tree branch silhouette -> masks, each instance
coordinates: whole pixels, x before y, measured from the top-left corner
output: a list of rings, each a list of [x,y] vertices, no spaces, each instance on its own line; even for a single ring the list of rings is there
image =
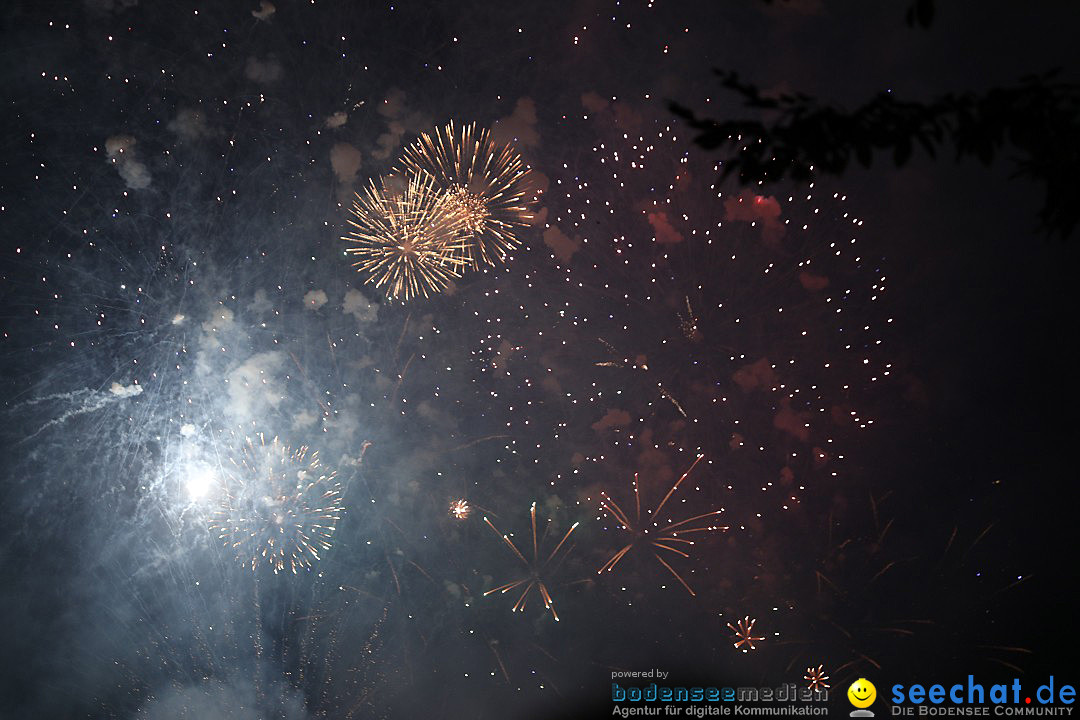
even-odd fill
[[[1015,167],[1011,177],[1025,177],[1043,186],[1044,200],[1039,216],[1041,232],[1064,239],[1074,234],[1080,214],[1078,171],[1080,167],[1080,87],[1058,80],[1058,71],[1026,77],[1013,87],[994,88],[982,93],[947,94],[925,104],[900,100],[884,92],[851,112],[798,92],[769,96],[731,71],[715,70],[725,88],[742,97],[747,108],[758,111],[766,120],[719,120],[700,117],[679,103],[668,103],[671,110],[699,132],[694,142],[707,149],[725,148],[731,151],[722,164],[721,178],[735,177],[744,185],[781,180],[786,177],[807,181],[817,174],[841,176],[853,162],[869,168],[877,151],[891,152],[895,166],[903,166],[919,146],[931,157],[950,147],[957,161],[973,157],[988,166],[1009,149]]]

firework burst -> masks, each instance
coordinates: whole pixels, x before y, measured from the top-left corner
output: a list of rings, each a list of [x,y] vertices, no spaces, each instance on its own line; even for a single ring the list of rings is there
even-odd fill
[[[734,641],[733,646],[737,649],[741,649],[744,653],[756,649],[755,642],[760,642],[764,640],[764,636],[755,636],[752,629],[758,620],[746,616],[744,618],[738,621],[737,626],[728,622],[728,628],[732,630],[734,634]]]
[[[462,236],[467,240],[462,257],[465,262],[475,267],[482,263],[493,266],[506,260],[507,254],[519,245],[518,230],[532,221],[529,198],[528,170],[521,157],[512,146],[497,143],[486,129],[477,130],[475,124],[457,125],[452,122],[428,134],[424,134],[404,151],[402,163],[406,171],[430,177],[442,191],[440,206],[449,214],[458,219]]]
[[[635,472],[633,487],[635,506],[635,517],[632,522],[626,512],[605,492],[601,493],[601,508],[615,517],[621,529],[633,537],[597,571],[600,575],[606,571],[610,572],[634,547],[643,544],[688,558],[690,554],[679,548],[694,545],[693,541],[680,536],[700,532],[726,531],[729,527],[702,523],[721,514],[723,510],[716,510],[677,521],[671,518],[661,525],[660,514],[667,502],[704,456],[700,454],[692,465],[676,481],[655,509],[647,512],[653,518],[650,527],[642,523],[638,476]],[[676,578],[691,595],[695,594],[683,577],[659,553],[653,552],[654,557]]]
[[[542,538],[538,537],[537,529],[536,502],[530,508],[533,553],[531,561],[519,550],[509,536],[500,532],[485,516],[483,520],[503,541],[506,545],[528,570],[528,574],[522,578],[499,586],[485,592],[484,597],[497,592],[504,593],[525,586],[512,609],[515,612],[524,610],[529,593],[535,587],[540,595],[546,609],[550,611],[555,621],[560,619],[555,609],[553,600],[544,579],[553,563],[566,557],[571,548],[559,555],[567,540],[577,527],[578,523],[572,525],[548,556],[541,561],[539,550]]]
[[[255,570],[260,563],[268,565],[277,573],[287,568],[295,574],[298,568],[310,569],[313,562],[319,560],[321,551],[329,549],[337,523],[343,510],[340,485],[336,481],[336,472],[326,471],[320,464],[317,452],[309,454],[306,446],[294,451],[280,443],[276,436],[268,445],[260,434],[257,443],[247,438],[241,457],[232,461],[237,472],[226,479],[219,508],[214,514],[211,527],[218,532],[225,545],[234,549],[239,561]]]
[[[454,519],[463,520],[467,519],[472,514],[472,509],[467,499],[461,498],[450,501],[449,508],[449,513]]]
[[[823,664],[819,664],[816,668],[812,667],[808,667],[804,676],[804,680],[808,683],[808,688],[813,691],[816,691],[830,688],[830,684],[827,682],[831,677],[825,673]]]
[[[353,217],[349,222],[353,229],[341,239],[351,244],[344,252],[355,257],[354,267],[390,298],[405,301],[421,296],[425,298],[442,291],[452,279],[459,278],[466,264],[467,243],[461,236],[462,218],[443,202],[441,193],[430,176],[414,173],[408,176],[400,190],[385,180],[379,183],[372,180],[362,194],[358,193],[351,210]]]

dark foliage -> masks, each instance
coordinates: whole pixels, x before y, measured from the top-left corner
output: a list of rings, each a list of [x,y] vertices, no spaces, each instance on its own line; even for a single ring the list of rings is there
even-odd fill
[[[911,27],[918,25],[924,29],[929,28],[933,21],[935,11],[934,4],[934,0],[916,0],[909,7],[906,13],[906,23]]]
[[[747,107],[759,111],[765,119],[718,120],[698,117],[690,110],[674,102],[669,107],[699,133],[695,141],[705,149],[727,148],[733,151],[723,164],[722,177],[734,176],[743,184],[780,180],[787,176],[806,180],[816,173],[839,175],[845,172],[853,160],[869,168],[877,151],[889,151],[898,168],[908,161],[917,145],[932,157],[951,148],[957,160],[972,157],[987,165],[1008,151],[1015,166],[1014,177],[1025,177],[1043,186],[1046,197],[1039,215],[1042,232],[1065,239],[1075,232],[1080,212],[1080,204],[1073,202],[1080,191],[1077,170],[1080,159],[1080,87],[1058,80],[1057,71],[1025,78],[1013,87],[994,88],[984,93],[947,94],[928,103],[906,102],[884,92],[851,112],[800,93],[767,96],[755,85],[741,81],[736,73],[716,70],[724,87],[743,97]]]

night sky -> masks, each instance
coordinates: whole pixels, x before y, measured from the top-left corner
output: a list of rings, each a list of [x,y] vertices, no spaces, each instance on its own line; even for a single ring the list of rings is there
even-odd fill
[[[770,93],[802,91],[850,108],[884,90],[917,102],[948,92],[979,92],[1057,67],[1074,82],[1075,5],[1045,3],[1036,14],[1013,3],[940,3],[929,29],[905,25],[906,2],[601,0],[557,2],[71,2],[8,2],[0,12],[0,144],[0,469],[0,717],[21,718],[610,717],[612,672],[661,668],[679,685],[805,685],[806,668],[822,665],[838,698],[856,678],[895,682],[1078,680],[1074,655],[1075,495],[1075,243],[1038,232],[1039,188],[1011,175],[1007,152],[991,165],[920,154],[899,170],[885,154],[843,176],[745,186],[718,180],[724,151],[701,148],[669,103],[715,118],[754,117],[711,71],[733,70]],[[521,200],[506,257],[462,266],[428,297],[394,298],[353,265],[354,198],[374,185],[401,201],[406,147],[449,123],[475,126],[522,163]],[[732,630],[753,619],[752,644]]]

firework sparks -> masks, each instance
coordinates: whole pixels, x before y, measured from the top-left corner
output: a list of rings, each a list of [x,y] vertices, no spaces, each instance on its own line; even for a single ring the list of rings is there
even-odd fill
[[[454,518],[460,520],[465,520],[471,515],[472,509],[467,499],[462,498],[451,501],[449,505],[449,514]]]
[[[455,185],[443,193],[439,201],[452,215],[460,217],[462,222],[462,230],[474,237],[481,235],[485,230],[491,216],[484,199],[481,195],[474,194],[464,187]]]
[[[485,597],[497,592],[505,593],[525,585],[524,589],[511,610],[515,612],[524,610],[527,598],[531,590],[535,587],[544,603],[545,608],[550,611],[555,621],[560,620],[554,606],[554,602],[543,578],[554,560],[565,558],[570,551],[569,547],[559,556],[567,540],[579,524],[575,522],[567,531],[549,555],[542,561],[540,560],[539,547],[541,543],[537,533],[536,502],[530,508],[533,556],[531,561],[520,551],[508,535],[502,533],[484,516],[484,521],[503,541],[528,570],[528,574],[524,577],[484,592]]]
[[[532,221],[528,191],[528,170],[519,154],[511,146],[496,143],[487,129],[477,130],[475,124],[457,125],[452,122],[428,134],[424,134],[404,151],[402,163],[406,171],[430,177],[442,191],[439,206],[458,220],[460,232],[467,241],[461,258],[474,267],[482,263],[493,266],[506,260],[507,254],[520,244],[516,232]]]
[[[618,351],[608,342],[602,338],[597,338],[608,349],[612,356],[612,360],[596,362],[593,364],[598,367],[628,368],[639,371],[648,372],[649,368],[646,355],[638,355],[632,362],[627,358],[620,359]],[[690,419],[682,405],[674,395],[664,387],[662,383],[656,383],[661,397],[669,401],[678,412],[685,418]],[[693,332],[697,332],[695,324]],[[689,300],[687,303],[689,309]]]
[[[699,317],[694,313],[688,295],[685,299],[687,315],[683,317],[682,313],[678,313],[680,329],[687,340],[694,342],[698,342],[702,339],[699,329]]]
[[[737,627],[728,622],[728,627],[734,632],[735,638],[734,647],[745,652],[756,649],[755,643],[763,641],[764,637],[753,636],[753,628],[757,620],[746,616],[737,622]]]
[[[830,677],[824,670],[823,664],[819,664],[818,668],[808,667],[804,676],[804,680],[808,682],[808,688],[812,691],[816,691],[830,688],[828,681]]]
[[[635,506],[635,518],[632,522],[626,512],[606,493],[601,493],[601,508],[615,517],[621,528],[633,537],[598,570],[598,574],[609,572],[637,545],[645,544],[687,558],[691,556],[679,547],[691,546],[695,542],[680,536],[694,533],[720,531],[726,531],[729,527],[701,523],[722,513],[722,510],[716,510],[678,521],[669,519],[665,525],[660,524],[660,514],[667,502],[704,456],[700,454],[692,465],[681,475],[655,509],[647,512],[652,517],[651,528],[642,524],[638,476],[635,472],[633,487]],[[654,557],[674,576],[691,595],[696,595],[683,578],[659,553],[653,552]]]
[[[317,452],[309,454],[306,446],[294,451],[280,443],[276,436],[268,445],[261,434],[257,444],[249,438],[239,459],[232,460],[237,473],[226,480],[220,506],[214,514],[211,526],[227,546],[234,549],[239,560],[254,571],[261,562],[271,566],[275,574],[287,568],[295,574],[298,568],[310,569],[313,561],[319,560],[321,551],[329,549],[336,526],[343,509],[341,491],[334,472],[327,472],[320,464]]]
[[[354,218],[348,221],[354,229],[341,239],[352,244],[344,252],[356,257],[353,267],[368,276],[367,281],[386,293],[388,297],[405,301],[421,296],[425,298],[442,291],[452,279],[460,277],[466,263],[462,258],[466,250],[466,242],[458,236],[462,220],[440,201],[441,195],[430,176],[411,174],[400,191],[388,186],[386,181],[379,183],[372,181],[362,194],[357,194],[351,212]]]

